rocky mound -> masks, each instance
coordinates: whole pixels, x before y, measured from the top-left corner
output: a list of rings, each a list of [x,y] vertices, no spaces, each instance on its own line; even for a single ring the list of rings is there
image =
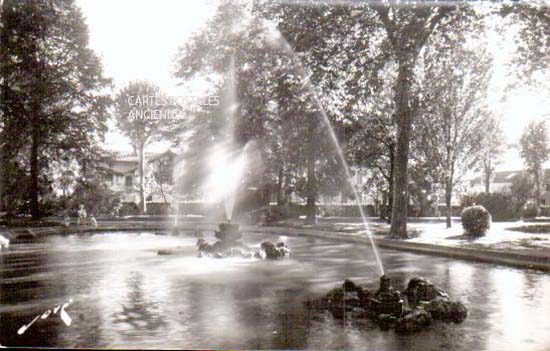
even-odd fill
[[[321,300],[307,302],[310,307],[318,309],[325,309],[331,312],[334,318],[341,319],[345,318],[354,320],[367,319],[374,321],[381,329],[386,330],[393,328],[398,332],[406,333],[418,331],[427,328],[436,320],[447,322],[461,323],[467,316],[468,312],[466,308],[461,302],[451,300],[447,293],[426,279],[418,277],[411,279],[405,291],[400,292],[392,287],[390,280],[387,276],[381,276],[380,281],[380,288],[375,292],[371,292],[350,280],[346,280],[341,287],[337,287],[328,292]]]

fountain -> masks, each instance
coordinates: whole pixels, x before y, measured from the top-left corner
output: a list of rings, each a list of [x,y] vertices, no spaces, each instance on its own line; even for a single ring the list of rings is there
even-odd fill
[[[219,230],[215,231],[215,236],[218,240],[213,244],[209,244],[202,238],[197,239],[197,245],[199,253],[198,256],[201,257],[207,256],[217,258],[234,257],[253,258],[275,260],[290,256],[290,249],[282,242],[274,244],[270,241],[263,241],[260,246],[260,250],[255,251],[238,240],[243,237],[239,230],[239,225],[228,222],[223,222],[218,225]]]
[[[199,253],[199,257],[208,256],[219,258],[237,256],[248,258],[252,257],[253,255],[249,247],[239,241],[242,237],[242,234],[240,233],[238,224],[234,224],[228,221],[229,222],[223,222],[218,225],[219,230],[215,231],[215,237],[219,240],[213,244],[208,243],[202,238],[197,239],[197,245]]]
[[[177,197],[178,196],[174,196],[173,206],[174,210],[174,223],[172,233],[174,235],[179,235],[180,233],[178,225],[179,225],[178,221],[179,209],[179,203]]]
[[[290,249],[282,242],[275,244],[269,241],[265,241],[260,244],[260,249],[255,251],[239,241],[242,237],[239,225],[232,222],[238,187],[243,177],[244,170],[247,164],[249,144],[248,143],[241,149],[236,148],[234,140],[234,122],[238,107],[236,95],[235,62],[235,56],[231,54],[225,99],[228,105],[222,113],[226,116],[224,134],[220,136],[221,140],[209,150],[208,164],[209,174],[202,186],[202,191],[207,197],[207,202],[214,203],[222,202],[224,206],[225,221],[218,224],[218,228],[215,232],[216,243],[211,244],[201,237],[197,239],[198,256],[219,258],[234,257],[269,259],[274,260],[290,256]],[[173,233],[178,233],[178,202],[176,197],[174,206],[176,210]],[[172,254],[178,251],[168,250],[161,250],[158,254]]]
[[[391,281],[389,277],[384,274],[380,279],[380,283],[378,291],[374,295],[374,296],[371,300],[371,305],[374,309],[378,315],[384,314],[398,317],[402,315],[403,311],[403,300],[400,292],[394,289],[391,285]]]

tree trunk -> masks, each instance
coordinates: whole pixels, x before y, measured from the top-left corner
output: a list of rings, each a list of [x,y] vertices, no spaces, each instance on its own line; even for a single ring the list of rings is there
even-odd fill
[[[307,161],[307,188],[306,213],[306,224],[316,224],[316,206],[317,186],[317,182],[315,170],[315,159],[310,155]]]
[[[413,120],[410,95],[413,74],[412,63],[406,61],[403,57],[399,63],[399,70],[395,89],[396,99],[396,109],[395,114],[397,125],[397,143],[395,153],[393,201],[390,232],[392,238],[397,238],[404,239],[408,238],[407,229],[408,184],[408,166],[409,144]]]
[[[490,159],[486,159],[484,162],[484,175],[485,189],[485,193],[488,194],[490,193],[490,184],[492,173],[491,161]]]
[[[390,150],[389,159],[390,157],[390,166],[388,184],[389,188],[388,197],[388,205],[386,209],[387,213],[386,218],[387,216],[387,224],[391,224],[392,213],[393,207],[393,202],[394,180],[395,157],[395,145],[391,144],[389,148]]]
[[[162,182],[159,182],[159,188],[165,204],[169,204],[169,202],[167,200],[162,184]]]
[[[388,200],[389,196],[388,196],[387,192],[383,191],[382,193],[382,197],[381,202],[379,216],[380,219],[385,219],[387,218],[388,210]]]
[[[536,204],[536,214],[538,217],[540,213],[541,199],[541,189],[540,178],[541,168],[538,169],[538,170],[534,172],[535,182],[535,194],[536,200],[535,198]]]
[[[451,224],[452,208],[451,202],[452,198],[452,180],[448,180],[445,185],[445,190],[446,210],[446,228],[451,228],[452,222]]]
[[[146,204],[145,183],[145,161],[146,163],[145,156],[145,145],[141,144],[138,151],[139,153],[139,170],[138,168],[139,176],[139,188],[140,206],[140,210],[141,214],[146,214],[147,210]]]
[[[277,205],[280,206],[284,205],[285,201],[284,202],[283,189],[283,184],[284,172],[282,166],[279,171],[277,182]]]
[[[31,180],[30,188],[30,210],[32,218],[36,220],[40,218],[40,212],[38,199],[39,193],[39,171],[38,148],[38,137],[37,132],[33,131],[31,140],[30,161],[30,182]]]

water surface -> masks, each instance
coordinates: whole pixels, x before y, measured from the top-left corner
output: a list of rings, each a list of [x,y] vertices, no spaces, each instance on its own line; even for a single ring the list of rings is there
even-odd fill
[[[307,349],[438,350],[550,350],[550,274],[388,250],[380,250],[385,270],[393,278],[395,287],[402,289],[409,278],[420,275],[428,278],[465,303],[470,310],[469,318],[460,325],[438,323],[427,330],[411,335],[398,335],[391,331],[381,331],[371,322],[356,323],[334,320],[329,313],[315,313],[305,308],[303,302],[309,298],[319,296],[348,277],[375,290],[377,284],[376,264],[371,249],[366,245],[341,243],[319,239],[250,234],[244,239],[253,246],[264,239],[285,240],[294,253],[291,259],[275,262],[240,259],[196,259],[195,239],[157,235],[150,233],[112,233],[77,236],[51,236],[34,242],[13,244],[8,251],[0,251],[0,344],[6,346],[44,346],[110,348]],[[73,321],[69,328],[56,316],[37,321],[24,335],[17,335],[17,330],[37,315],[72,298],[74,302],[66,309]],[[157,256],[157,249],[181,246],[184,256]]]

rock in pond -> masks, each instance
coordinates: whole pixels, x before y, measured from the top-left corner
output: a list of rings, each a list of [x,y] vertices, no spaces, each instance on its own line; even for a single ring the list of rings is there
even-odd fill
[[[351,281],[346,279],[342,285],[332,289],[321,299],[306,303],[310,308],[330,311],[334,318],[338,319],[357,320],[369,319],[376,323],[383,330],[395,328],[396,332],[408,333],[418,331],[427,328],[436,320],[447,322],[461,323],[467,316],[468,312],[466,308],[461,302],[450,300],[448,294],[423,278],[415,278],[411,279],[403,295],[408,298],[403,299],[401,293],[392,287],[390,280],[387,276],[382,276],[380,280],[380,287],[376,292],[372,293]],[[408,301],[409,296],[413,302]]]
[[[424,310],[419,309],[412,312],[398,319],[395,326],[395,330],[398,332],[407,333],[418,331],[424,329],[432,324],[432,317],[430,313]]]
[[[402,314],[403,308],[403,300],[399,291],[394,289],[391,285],[390,279],[384,274],[380,279],[380,286],[372,299],[371,298],[372,305],[377,315],[384,314],[388,314],[399,318]]]
[[[425,306],[425,310],[431,314],[434,319],[445,321],[449,322],[460,323],[465,320],[468,314],[468,310],[466,308],[461,302],[457,301],[452,301],[446,298],[438,298],[431,301]]]
[[[415,277],[410,280],[406,290],[404,292],[410,305],[414,305],[419,303],[423,301],[429,301],[433,300],[437,298],[448,298],[447,293],[437,287],[427,279],[419,277]]]
[[[269,241],[263,241],[261,244],[261,249],[264,251],[266,259],[273,260],[281,259],[290,255],[290,249],[282,242],[280,242],[276,245]]]

